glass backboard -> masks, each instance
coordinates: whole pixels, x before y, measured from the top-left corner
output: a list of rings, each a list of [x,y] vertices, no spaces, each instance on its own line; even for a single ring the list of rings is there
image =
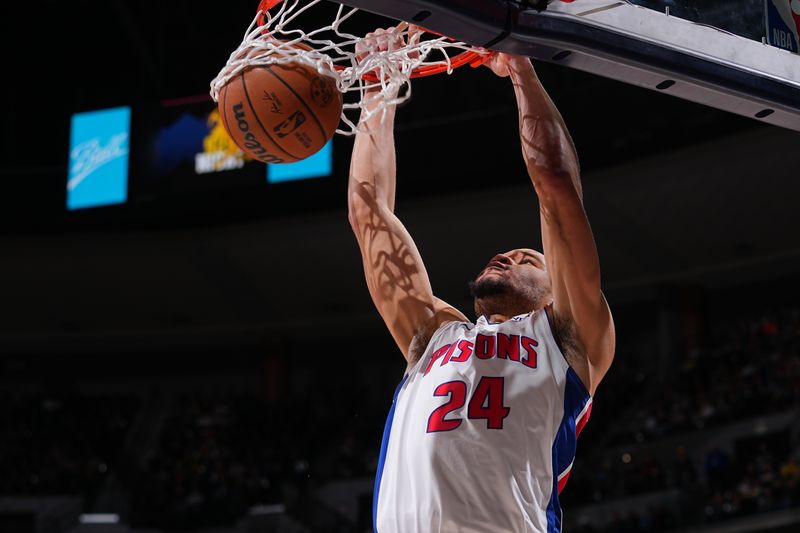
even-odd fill
[[[507,0],[343,0],[346,4],[397,19],[416,22],[427,28],[474,45],[548,61],[658,91],[775,125],[800,131],[800,54],[796,54],[800,24],[800,0],[619,0],[531,1],[526,3]]]
[[[766,36],[765,29],[765,0],[631,0],[631,3],[664,13],[668,8],[673,16],[719,28],[749,39],[759,41]],[[787,6],[790,0],[786,0]]]

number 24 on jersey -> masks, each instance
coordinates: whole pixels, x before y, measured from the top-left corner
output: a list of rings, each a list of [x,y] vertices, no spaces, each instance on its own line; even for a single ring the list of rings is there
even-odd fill
[[[467,410],[467,419],[486,419],[487,429],[502,429],[504,420],[508,415],[511,408],[504,406],[504,378],[483,376],[478,383],[468,403]],[[468,387],[464,381],[457,380],[439,384],[434,391],[434,396],[448,396],[447,402],[435,409],[428,418],[427,431],[429,433],[454,430],[462,424],[463,418],[445,418],[448,414],[463,407],[466,401]]]

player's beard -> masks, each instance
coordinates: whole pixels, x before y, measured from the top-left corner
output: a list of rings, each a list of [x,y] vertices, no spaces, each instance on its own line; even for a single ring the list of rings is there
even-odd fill
[[[517,287],[512,281],[505,277],[489,277],[470,281],[468,285],[471,296],[475,299],[476,313],[485,315],[500,314],[514,316],[525,313],[544,306],[550,297],[550,287],[540,283],[527,284],[523,287]]]
[[[508,279],[492,277],[488,278],[479,279],[469,282],[469,289],[470,293],[473,298],[487,298],[500,296],[512,292],[514,288]]]

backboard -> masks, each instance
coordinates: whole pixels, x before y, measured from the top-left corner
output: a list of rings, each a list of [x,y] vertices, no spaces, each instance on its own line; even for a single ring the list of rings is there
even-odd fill
[[[800,132],[800,57],[797,53],[797,31],[800,26],[800,0],[577,0],[573,1],[459,0],[343,0],[345,4],[400,20],[415,22],[473,45],[522,55],[567,66],[644,87]]]

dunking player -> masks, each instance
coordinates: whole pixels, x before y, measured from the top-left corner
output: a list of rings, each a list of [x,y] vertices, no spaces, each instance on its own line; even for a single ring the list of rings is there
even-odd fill
[[[576,439],[591,411],[592,396],[612,361],[616,339],[611,314],[601,290],[599,260],[583,205],[577,155],[561,116],[546,93],[528,59],[498,53],[487,65],[500,77],[510,77],[518,102],[522,152],[539,201],[544,255],[526,247],[496,254],[471,284],[477,318],[475,323],[434,295],[422,260],[410,235],[393,212],[395,199],[394,109],[381,125],[379,116],[365,124],[371,134],[358,134],[354,145],[349,184],[349,217],[361,250],[368,287],[373,301],[409,365],[396,393],[384,433],[374,493],[374,520],[377,533],[481,532],[561,532],[561,512],[558,495],[567,480],[575,453]],[[398,38],[392,32],[380,30],[371,36],[383,50]]]

